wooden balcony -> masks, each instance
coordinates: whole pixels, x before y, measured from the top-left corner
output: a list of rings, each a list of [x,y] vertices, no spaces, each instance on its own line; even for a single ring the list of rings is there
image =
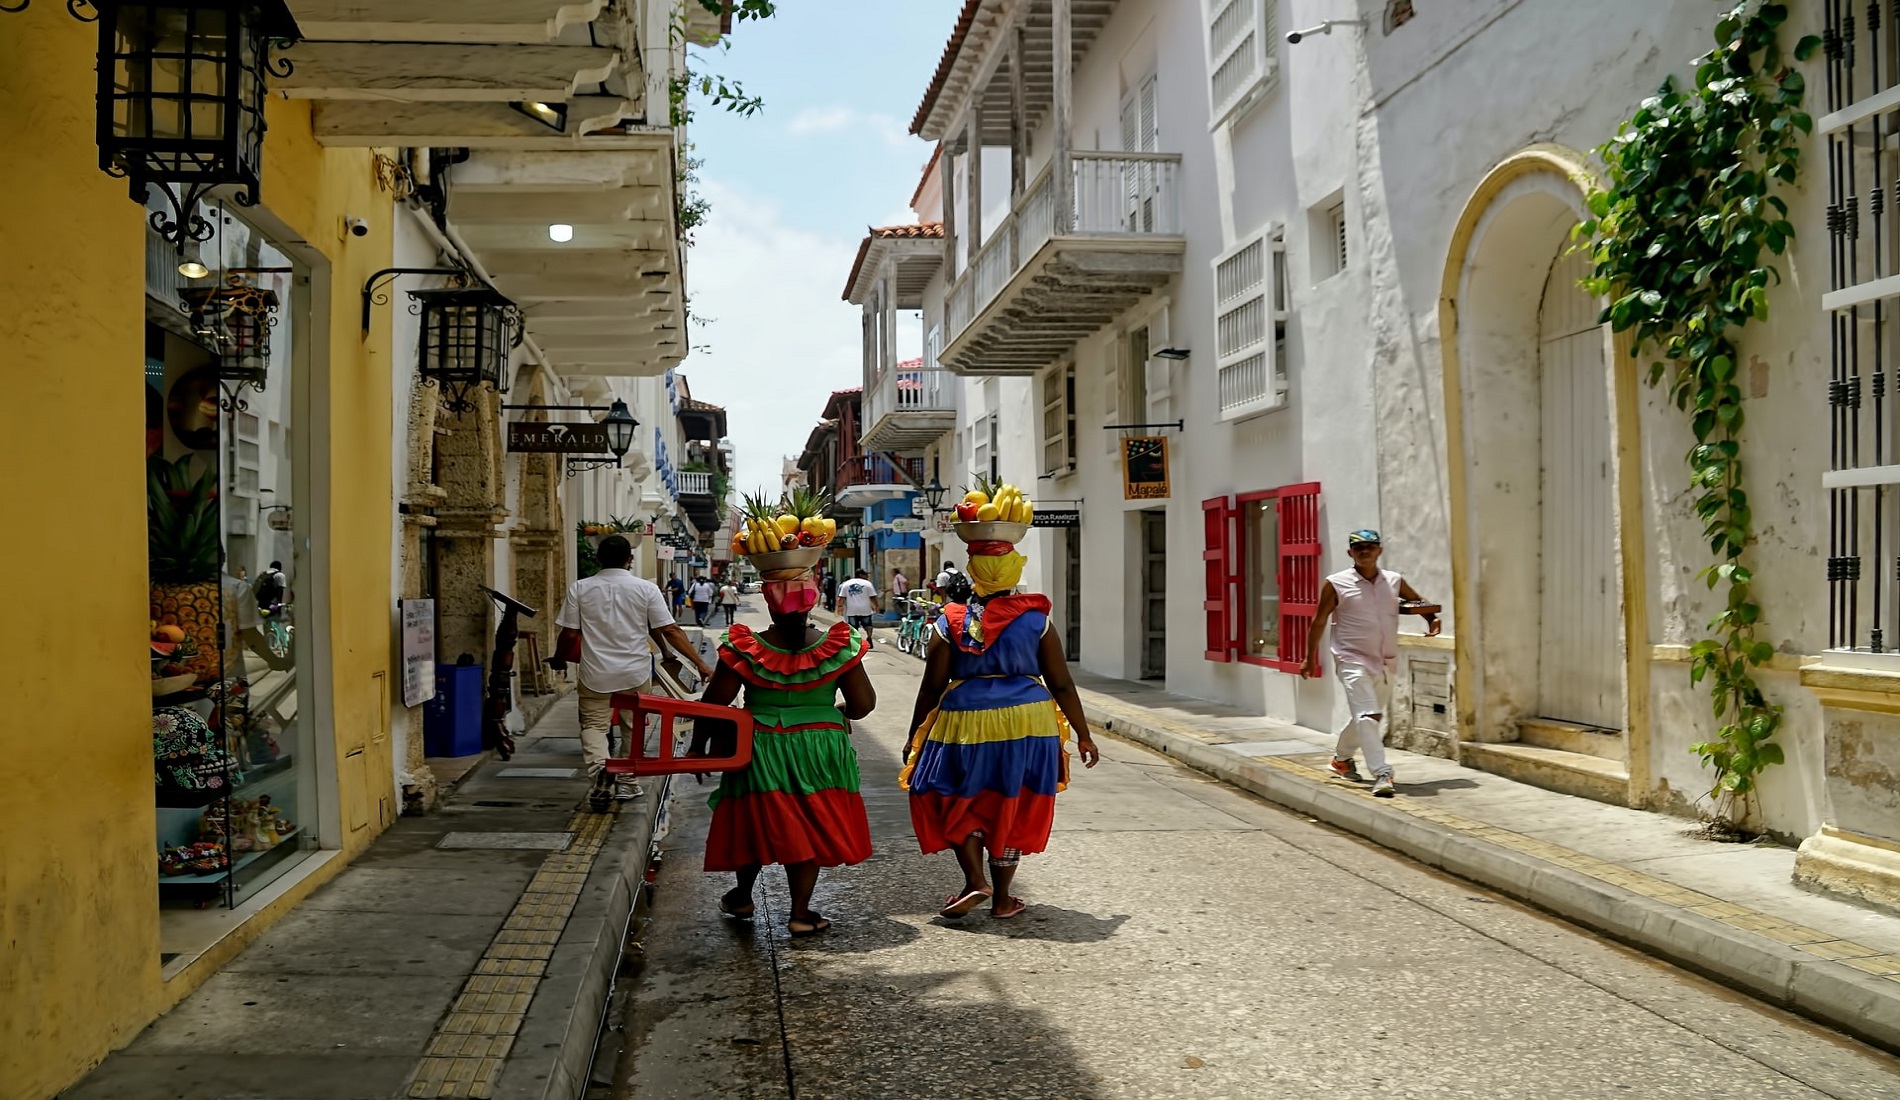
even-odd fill
[[[919,458],[900,459],[881,454],[866,454],[851,458],[840,465],[833,479],[835,503],[842,509],[859,509],[883,501],[902,498],[911,494],[923,479],[923,460]]]
[[[946,368],[961,374],[1029,374],[1053,364],[1069,353],[1078,341],[1102,328],[1180,273],[1185,249],[1180,192],[1181,157],[1177,154],[1076,152],[1072,153],[1073,208],[1059,209],[1052,171],[1045,168],[951,286],[946,303],[946,342],[939,359]]]
[[[867,392],[865,422],[868,426],[860,442],[867,451],[918,452],[957,425],[955,401],[944,382],[944,372],[930,369],[897,369],[885,371]]]

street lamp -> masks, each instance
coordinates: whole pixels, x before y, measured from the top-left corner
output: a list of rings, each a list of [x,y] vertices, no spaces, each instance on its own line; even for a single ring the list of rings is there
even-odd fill
[[[275,315],[279,302],[276,292],[247,283],[240,274],[233,272],[221,286],[182,289],[181,308],[189,314],[192,330],[217,357],[216,369],[219,379],[250,385],[262,392],[270,363],[270,329],[277,323]]]
[[[601,423],[607,436],[609,448],[613,455],[613,459],[568,458],[567,475],[572,476],[582,471],[601,468],[618,467],[631,447],[634,432],[638,425],[623,399],[615,399]]]
[[[143,204],[154,186],[168,199],[171,209],[152,212],[149,223],[182,253],[187,242],[210,240],[215,226],[198,211],[199,202],[212,188],[234,184],[233,200],[244,206],[256,205],[262,170],[267,77],[288,77],[291,63],[269,55],[301,37],[295,20],[282,0],[176,0],[162,4],[101,2],[68,7],[82,18],[81,7],[93,7],[98,22],[96,126],[100,168],[109,175],[126,178],[132,199]]]
[[[933,512],[941,511],[939,510],[948,488],[941,484],[934,475],[930,482],[921,489],[927,504]]]

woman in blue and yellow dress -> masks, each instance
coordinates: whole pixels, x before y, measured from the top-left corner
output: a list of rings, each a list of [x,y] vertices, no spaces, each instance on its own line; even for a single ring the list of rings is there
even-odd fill
[[[1013,918],[1026,906],[1009,891],[1022,854],[1044,852],[1052,829],[1056,794],[1067,786],[1067,738],[1073,730],[1083,764],[1092,768],[1099,758],[1069,672],[1058,632],[1051,628],[1049,599],[1037,594],[1014,594],[1026,560],[1007,542],[967,540],[975,595],[967,604],[948,604],[932,629],[901,783],[909,792],[913,829],[924,854],[954,849],[963,874],[962,890],[947,898],[941,916],[960,919],[989,899],[992,918]]]

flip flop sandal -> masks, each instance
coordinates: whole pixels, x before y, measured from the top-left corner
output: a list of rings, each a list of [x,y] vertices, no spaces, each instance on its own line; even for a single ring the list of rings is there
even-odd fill
[[[831,923],[820,915],[814,913],[811,921],[790,920],[787,924],[789,934],[794,938],[804,938],[821,934],[829,930]],[[800,925],[805,926],[801,932]]]
[[[747,921],[753,919],[755,912],[755,906],[749,902],[742,906],[733,906],[730,901],[730,893],[720,896],[718,904],[719,911],[724,915],[736,920]]]
[[[993,906],[990,913],[991,919],[1012,919],[1022,914],[1026,909],[1026,904],[1019,897],[1011,896],[1007,900],[1014,908],[1004,911],[999,911]]]
[[[963,894],[946,897],[944,908],[939,911],[940,916],[949,919],[959,919],[973,911],[992,896],[992,891],[972,890]]]

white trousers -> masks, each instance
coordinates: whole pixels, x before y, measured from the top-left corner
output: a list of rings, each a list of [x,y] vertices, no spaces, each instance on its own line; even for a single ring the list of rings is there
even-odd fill
[[[1390,687],[1386,670],[1335,659],[1336,674],[1342,686],[1349,707],[1349,718],[1340,734],[1333,754],[1336,760],[1350,760],[1356,750],[1363,752],[1368,769],[1373,776],[1392,774],[1392,770],[1386,759],[1383,741],[1383,719],[1389,705]]]
[[[609,736],[612,716],[611,693],[600,693],[579,685],[580,737],[585,767],[589,776],[595,776],[602,770],[609,755]],[[635,693],[648,692],[651,687],[650,681],[629,690]]]

